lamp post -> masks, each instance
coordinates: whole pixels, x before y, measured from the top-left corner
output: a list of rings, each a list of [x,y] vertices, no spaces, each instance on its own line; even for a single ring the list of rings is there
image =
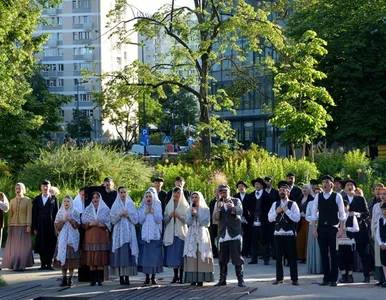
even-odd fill
[[[146,129],[146,110],[145,95],[144,88],[143,91],[143,106],[142,104],[143,112],[143,129]],[[144,63],[144,42],[142,39],[141,44],[141,53],[142,63]],[[146,156],[147,151],[146,150],[146,146],[147,140],[146,142],[144,138],[144,154],[142,155]],[[144,83],[144,79],[142,79],[142,83]]]
[[[79,107],[80,101],[79,96],[79,85],[82,84],[89,82],[86,80],[81,81],[77,79],[76,83],[77,89],[77,96],[76,107],[76,111],[77,115],[76,116],[77,134],[77,138],[79,138],[80,132],[80,114]]]

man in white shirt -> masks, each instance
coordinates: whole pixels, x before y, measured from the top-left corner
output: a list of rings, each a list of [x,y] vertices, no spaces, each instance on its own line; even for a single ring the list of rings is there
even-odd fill
[[[343,237],[343,231],[345,216],[342,196],[332,190],[334,185],[332,176],[326,175],[322,177],[322,182],[323,192],[316,195],[313,202],[312,213],[311,217],[313,229],[313,236],[318,239],[321,255],[324,276],[323,281],[320,285],[323,286],[329,285],[333,287],[337,286],[338,274],[338,264],[336,246],[336,237]]]
[[[268,218],[270,222],[275,222],[275,227],[274,236],[276,247],[276,279],[272,284],[277,285],[283,283],[284,276],[283,263],[282,263],[284,254],[287,254],[288,262],[289,262],[292,285],[298,286],[297,254],[296,239],[296,230],[295,228],[296,224],[300,219],[300,213],[298,205],[293,201],[289,200],[290,190],[289,185],[284,183],[279,186],[279,192],[280,200],[273,203],[268,214]]]

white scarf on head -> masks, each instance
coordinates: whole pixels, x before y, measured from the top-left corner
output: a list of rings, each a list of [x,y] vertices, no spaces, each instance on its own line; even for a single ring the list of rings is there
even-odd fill
[[[82,223],[87,225],[91,222],[93,221],[97,221],[102,224],[103,224],[107,227],[110,232],[111,228],[110,215],[110,210],[103,200],[101,194],[97,193],[99,196],[99,202],[98,207],[96,210],[92,202],[85,208],[83,213],[82,216]]]
[[[78,192],[78,194],[75,198],[73,204],[74,204],[74,208],[81,214],[83,213],[84,209],[84,203],[81,198],[80,194]]]
[[[137,262],[138,259],[139,251],[137,240],[135,227],[134,225],[138,223],[138,215],[133,200],[127,195],[125,203],[121,200],[118,190],[117,196],[112,206],[110,214],[113,225],[112,244],[112,251],[114,254],[116,250],[120,248],[125,244],[128,243],[131,250],[131,254],[135,256]],[[120,217],[119,215],[122,210],[127,210],[129,219],[126,217]]]
[[[71,246],[75,252],[78,251],[79,243],[79,233],[78,229],[74,229],[71,224],[69,220],[66,220],[62,228],[59,233],[58,240],[58,251],[56,259],[61,262],[62,267],[65,263],[67,250],[67,245]],[[55,224],[63,220],[68,213],[74,221],[75,220],[80,225],[80,215],[78,211],[74,207],[72,198],[69,196],[64,197],[70,199],[70,207],[67,211],[64,207],[63,201],[55,219]]]
[[[162,208],[161,203],[158,197],[157,193],[154,188],[150,188],[145,194],[143,198],[140,206],[138,210],[138,215],[140,224],[142,225],[141,230],[141,239],[149,244],[151,240],[160,240],[162,231]],[[148,207],[146,203],[146,193],[150,192],[152,196],[152,204],[151,206],[154,210],[154,215],[149,213],[145,216],[145,212]]]
[[[165,246],[169,246],[173,244],[174,236],[178,236],[181,240],[185,240],[186,234],[188,229],[186,224],[182,222],[177,218],[173,217],[170,221],[165,227],[164,234],[163,243]],[[181,192],[180,198],[177,206],[174,210],[174,201],[173,194],[171,199],[168,203],[165,209],[165,216],[169,216],[175,210],[180,216],[185,217],[188,209],[189,205],[187,201],[184,196],[183,189],[179,188]]]
[[[189,226],[185,241],[183,255],[189,257],[197,258],[197,251],[200,251],[201,255],[201,259],[204,263],[207,258],[213,258],[213,255],[211,246],[210,235],[207,227],[209,226],[210,222],[210,211],[207,205],[203,196],[200,192],[192,192],[191,196],[192,195],[197,194],[199,197],[199,206],[195,208],[199,217],[197,218],[191,215],[190,213],[192,209],[192,202],[191,202],[186,218],[186,222],[189,224],[193,218],[192,225]],[[199,219],[201,222],[205,221],[205,224],[199,224]]]

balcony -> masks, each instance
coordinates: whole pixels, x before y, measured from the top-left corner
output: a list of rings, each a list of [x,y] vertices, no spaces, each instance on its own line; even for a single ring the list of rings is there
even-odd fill
[[[92,30],[93,28],[93,24],[90,22],[86,23],[83,24],[83,29],[88,30]]]
[[[83,57],[84,60],[87,61],[93,61],[93,53],[85,53]]]
[[[58,40],[53,40],[51,39],[47,41],[47,45],[51,47],[56,47],[58,44]]]
[[[90,83],[86,83],[84,86],[84,90],[89,92],[93,91],[93,85]]]
[[[46,9],[45,12],[45,14],[50,15],[56,15],[57,13],[57,8],[49,8],[51,9]]]

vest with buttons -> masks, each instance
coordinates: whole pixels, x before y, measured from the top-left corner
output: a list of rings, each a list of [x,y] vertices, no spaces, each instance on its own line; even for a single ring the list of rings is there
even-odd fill
[[[383,243],[386,243],[386,223],[384,226],[383,218],[380,218],[379,223],[379,228],[380,238]]]
[[[285,231],[293,231],[295,234],[295,225],[296,223],[294,222],[288,217],[286,213],[282,212],[281,213],[277,215],[275,222],[275,229],[276,231],[280,231],[282,229]],[[293,202],[294,201],[288,200],[288,204],[287,206],[289,210],[291,209]],[[277,201],[276,204],[276,209],[281,205],[281,201]]]
[[[339,224],[338,214],[339,210],[336,201],[337,194],[333,191],[332,193],[328,199],[324,199],[323,193],[318,194],[318,198],[319,220],[319,225],[323,225],[334,226]]]

